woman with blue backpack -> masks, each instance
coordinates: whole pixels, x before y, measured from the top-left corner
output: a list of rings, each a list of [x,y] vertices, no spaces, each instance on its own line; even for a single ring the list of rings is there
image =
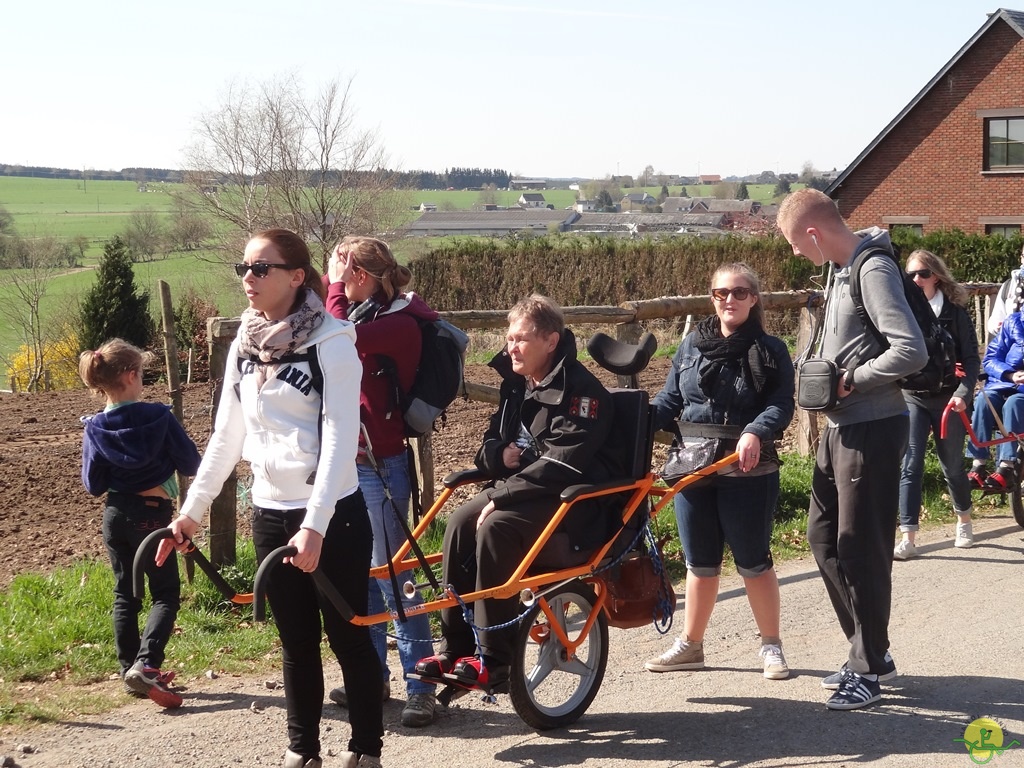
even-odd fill
[[[360,418],[366,432],[361,436],[357,464],[359,483],[367,502],[373,536],[372,567],[384,566],[407,538],[400,517],[407,519],[412,492],[402,405],[413,384],[423,349],[420,323],[436,321],[438,316],[416,293],[402,291],[412,279],[408,268],[398,264],[386,243],[376,238],[349,236],[336,246],[328,264],[326,308],[330,313],[355,325],[356,347],[362,366],[360,393]],[[412,672],[417,660],[432,653],[429,617],[423,612],[394,621],[403,673]],[[436,707],[435,686],[416,679],[406,679],[407,699],[400,720],[408,727],[422,727],[432,723]],[[423,602],[418,593],[409,599],[396,594],[390,578],[369,579],[369,614],[396,610],[396,599],[400,599],[405,610]],[[387,665],[386,632],[380,627],[372,627],[373,641],[383,670],[383,699],[390,699],[390,672]],[[342,707],[349,707],[345,686],[331,690],[330,699]]]

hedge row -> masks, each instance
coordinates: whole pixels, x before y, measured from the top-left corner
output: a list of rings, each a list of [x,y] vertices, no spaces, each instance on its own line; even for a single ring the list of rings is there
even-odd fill
[[[808,260],[794,255],[785,240],[778,236],[754,237],[729,236],[709,241],[692,237],[629,240],[591,236],[554,235],[535,238],[466,238],[453,240],[428,252],[410,265],[415,278],[414,288],[439,310],[493,309],[509,307],[526,294],[538,292],[548,295],[564,306],[601,306],[668,295],[706,294],[714,268],[726,262],[745,261],[761,276],[763,291],[811,288],[810,277],[818,271]],[[966,234],[956,230],[919,237],[900,230],[893,237],[904,255],[921,246],[942,256],[960,281],[1000,282],[1020,263],[1023,239]]]

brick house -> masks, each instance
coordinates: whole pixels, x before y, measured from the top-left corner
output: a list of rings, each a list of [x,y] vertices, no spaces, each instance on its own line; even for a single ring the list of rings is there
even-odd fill
[[[1001,9],[991,14],[978,31],[861,153],[826,190],[852,227],[860,228],[874,225],[890,229],[908,226],[923,235],[936,230],[958,228],[968,233],[1013,234],[1024,226],[1024,12]]]

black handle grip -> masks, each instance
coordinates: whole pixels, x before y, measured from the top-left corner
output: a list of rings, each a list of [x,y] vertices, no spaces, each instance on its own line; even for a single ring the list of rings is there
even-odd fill
[[[294,557],[297,553],[297,548],[292,545],[285,545],[270,552],[260,565],[257,571],[254,583],[253,596],[253,612],[254,620],[261,622],[266,621],[265,599],[267,583],[273,570],[282,563],[285,557]],[[346,621],[350,621],[356,614],[323,572],[318,569],[310,574],[316,586],[332,605]]]
[[[154,549],[161,540],[172,536],[172,531],[165,527],[152,532],[142,541],[134,556],[132,568],[133,586],[133,593],[136,599],[143,599],[145,594],[145,570],[143,564],[147,557],[152,558]]]

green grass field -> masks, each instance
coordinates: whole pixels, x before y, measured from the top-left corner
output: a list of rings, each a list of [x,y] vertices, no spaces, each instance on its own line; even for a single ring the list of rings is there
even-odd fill
[[[215,302],[224,315],[237,315],[245,306],[244,295],[238,289],[238,280],[231,269],[208,254],[189,254],[177,253],[156,261],[139,263],[134,266],[136,285],[150,292],[152,317],[158,320],[161,314],[157,281],[164,280],[170,285],[172,301],[175,305],[186,290],[191,289]],[[76,318],[80,301],[95,282],[95,268],[89,267],[66,272],[53,278],[41,303],[41,313],[44,318],[60,320]],[[19,331],[6,316],[0,313],[0,362],[11,358],[24,341],[19,336]],[[14,301],[10,287],[0,282],[0,301],[7,307]]]
[[[131,213],[148,208],[168,216],[174,207],[169,193],[177,186],[150,182],[142,192],[137,183],[126,181],[88,181],[0,176],[0,205],[12,215],[16,234],[26,238],[54,236],[69,239],[84,235],[90,242],[82,264],[92,268],[99,262],[106,241],[125,230]],[[153,317],[160,318],[156,280],[165,279],[170,285],[174,302],[189,287],[214,300],[223,314],[236,314],[245,305],[232,273],[212,254],[174,254],[135,266],[136,283],[151,292]],[[78,302],[94,281],[93,269],[80,269],[55,277],[40,306],[43,318],[70,319],[77,311]],[[420,213],[410,209],[425,202],[437,205],[439,210],[468,210],[482,203],[481,191],[418,190],[400,193],[409,201],[408,220],[414,220]],[[392,243],[397,259],[406,264],[439,243],[438,239],[418,238]],[[23,341],[9,319],[0,313],[0,361],[11,357]],[[571,206],[577,194],[570,190],[543,190],[546,201],[558,209]],[[522,191],[494,191],[494,200],[501,206],[515,206]],[[747,185],[753,200],[770,201],[773,185]],[[12,295],[0,272],[0,302],[11,307]],[[692,185],[684,191],[691,196],[710,195],[712,187]],[[645,191],[656,197],[661,186],[648,186]],[[685,193],[681,187],[671,187],[670,194],[677,196]]]
[[[160,213],[170,213],[173,201],[166,191],[174,185],[148,184],[146,192],[140,192],[136,182],[45,179],[0,176],[0,204],[13,216],[15,228],[19,235],[28,238],[54,236],[68,239],[83,235],[91,240],[87,258],[98,258],[102,251],[102,244],[115,234],[124,230],[132,212],[148,208]]]

